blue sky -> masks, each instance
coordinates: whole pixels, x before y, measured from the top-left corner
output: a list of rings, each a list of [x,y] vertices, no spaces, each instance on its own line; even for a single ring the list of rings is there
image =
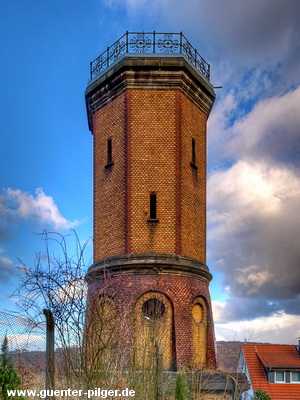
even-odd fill
[[[42,242],[36,234],[46,229],[65,233],[74,226],[83,241],[92,235],[92,136],[88,130],[84,97],[84,91],[89,79],[89,63],[126,31],[183,32],[200,53],[211,65],[213,86],[224,86],[217,91],[217,99],[210,117],[208,131],[208,264],[214,276],[211,287],[217,339],[229,339],[256,336],[257,340],[293,344],[300,335],[299,326],[300,275],[299,271],[300,201],[300,111],[300,29],[299,25],[300,3],[296,0],[235,1],[199,0],[154,0],[150,2],[143,0],[27,0],[0,0],[1,73],[0,124],[1,145],[0,150],[0,295],[1,309],[14,310],[14,301],[8,298],[16,284],[16,266],[20,257],[28,265],[34,261],[35,252],[42,249]]]

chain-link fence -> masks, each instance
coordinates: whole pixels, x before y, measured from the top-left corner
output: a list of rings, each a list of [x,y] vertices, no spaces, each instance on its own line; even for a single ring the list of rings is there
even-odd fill
[[[46,358],[45,354],[46,346],[46,324],[40,324],[33,328],[28,322],[26,318],[4,312],[0,312],[0,344],[3,345],[5,337],[7,337],[8,345],[8,355],[14,365],[15,369],[22,379],[22,387],[26,388],[30,388],[34,386],[42,387],[44,385],[45,377],[45,372]]]
[[[96,357],[96,347],[89,349],[87,335],[82,342],[82,346],[69,345],[61,347],[61,343],[58,339],[59,335],[57,331],[54,352],[55,378],[53,387],[60,392],[64,392],[69,389],[82,391],[83,395],[79,397],[77,395],[61,394],[54,396],[58,400],[66,399],[71,400],[86,399],[90,398],[99,400],[98,388],[121,391],[127,388],[135,391],[134,400],[175,400],[175,392],[182,390],[187,391],[189,400],[202,399],[237,399],[241,392],[248,389],[248,382],[243,374],[229,374],[218,371],[207,371],[187,369],[184,374],[184,381],[180,383],[176,372],[164,371],[164,365],[175,365],[175,360],[165,362],[157,344],[154,349],[146,345],[144,349],[132,347],[123,347],[103,347]],[[8,355],[14,365],[15,369],[22,379],[22,390],[26,390],[26,400],[33,400],[41,394],[30,395],[28,391],[33,389],[36,393],[45,392],[47,363],[46,358],[46,323],[42,323],[33,327],[26,318],[3,312],[0,312],[0,340],[2,345],[6,336],[8,343]],[[121,396],[120,400],[129,398]],[[96,394],[91,394],[94,390]]]
[[[140,398],[155,398],[160,395],[163,363],[161,354],[144,351],[144,355],[147,359],[147,368],[136,368],[137,359],[142,351],[132,347],[126,348],[106,348],[95,358],[88,352],[84,340],[81,348],[73,345],[60,347],[61,343],[58,332],[56,332],[54,353],[55,375],[55,389],[63,390],[68,388],[89,390],[99,386],[111,389],[121,389],[130,388],[141,394]],[[26,390],[34,389],[37,393],[45,388],[47,364],[46,355],[46,322],[33,327],[31,323],[26,318],[0,311],[0,346],[6,337],[8,342],[8,356],[13,363],[16,371],[22,380],[21,388]],[[27,395],[25,399],[33,399],[34,396]],[[74,398],[67,396],[70,400]],[[60,399],[60,395],[55,398]]]

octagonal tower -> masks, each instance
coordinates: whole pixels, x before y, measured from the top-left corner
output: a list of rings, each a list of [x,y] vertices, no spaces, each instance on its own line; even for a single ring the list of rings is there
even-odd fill
[[[214,368],[216,363],[209,283],[212,277],[206,264],[206,132],[207,120],[216,95],[209,80],[209,66],[182,34],[144,33],[132,33],[128,32],[91,63],[91,79],[86,90],[86,98],[89,126],[94,138],[94,262],[87,274],[90,300],[105,299],[105,315],[113,315],[113,336],[121,347],[131,347],[137,350],[137,361],[157,347],[163,356],[164,369],[172,369],[186,365],[204,368]]]

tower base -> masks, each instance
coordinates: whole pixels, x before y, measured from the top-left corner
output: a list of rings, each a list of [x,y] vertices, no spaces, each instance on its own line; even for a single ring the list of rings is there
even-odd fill
[[[113,342],[122,348],[134,348],[136,352],[136,362],[146,367],[157,350],[162,354],[163,367],[166,371],[187,366],[210,369],[216,368],[216,362],[211,305],[208,286],[211,276],[207,266],[192,258],[177,255],[145,253],[116,256],[101,260],[90,267],[86,278],[89,286],[88,307],[93,308],[94,318],[108,318],[110,324],[102,320],[103,324],[110,325],[111,329],[109,336]]]

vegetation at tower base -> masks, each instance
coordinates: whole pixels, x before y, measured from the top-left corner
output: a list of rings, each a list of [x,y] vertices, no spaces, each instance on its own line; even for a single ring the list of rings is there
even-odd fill
[[[21,389],[21,377],[17,373],[15,369],[12,361],[9,356],[8,351],[8,340],[6,335],[1,346],[0,367],[0,398],[3,400],[25,400],[24,397],[18,396],[8,396],[7,390]]]
[[[271,398],[265,391],[261,390],[257,390],[256,392],[255,390],[255,400],[271,400]]]
[[[176,381],[175,392],[175,400],[186,400],[187,395],[187,391],[184,374],[180,373],[177,375]]]

